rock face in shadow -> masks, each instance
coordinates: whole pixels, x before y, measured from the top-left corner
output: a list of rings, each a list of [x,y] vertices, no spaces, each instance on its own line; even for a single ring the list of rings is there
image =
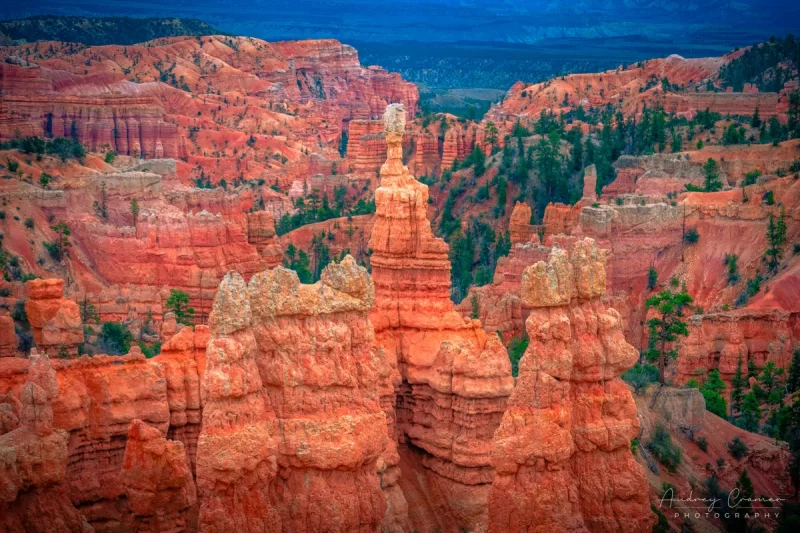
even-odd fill
[[[373,251],[371,262],[376,295],[371,317],[376,331],[377,344],[385,353],[392,368],[396,413],[389,411],[390,428],[400,446],[416,454],[414,480],[432,512],[423,517],[412,514],[413,527],[422,530],[457,531],[459,527],[477,531],[486,527],[488,491],[493,475],[490,459],[492,436],[499,423],[513,385],[507,353],[496,335],[483,333],[479,321],[462,319],[450,300],[450,267],[447,243],[433,236],[426,212],[428,188],[410,175],[401,160],[404,113],[401,106],[389,106],[384,117],[389,156],[381,169],[381,183],[376,192],[376,212],[370,246]]]
[[[521,299],[532,309],[525,326],[531,343],[520,362],[518,381],[494,438],[492,464],[496,470],[489,501],[489,531],[649,531],[656,519],[649,509],[648,486],[643,470],[636,462],[630,450],[630,441],[638,434],[639,424],[631,393],[619,376],[636,362],[639,353],[623,337],[621,316],[601,300],[605,290],[605,253],[590,239],[576,241],[570,252],[553,246],[547,263],[541,261],[528,267],[522,275]]]

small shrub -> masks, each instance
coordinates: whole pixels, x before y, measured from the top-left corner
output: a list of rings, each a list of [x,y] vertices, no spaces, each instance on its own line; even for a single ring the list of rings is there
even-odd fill
[[[653,513],[657,515],[658,519],[658,523],[652,527],[652,533],[669,533],[671,530],[667,517],[653,504],[651,502],[651,509]]]
[[[704,452],[706,452],[708,447],[708,442],[706,438],[704,437],[696,437],[695,441],[700,449]]]
[[[17,171],[19,167],[19,162],[8,159],[6,163],[6,167],[9,171],[13,173]]]
[[[754,171],[746,173],[743,180],[741,184],[744,186],[752,185],[755,184],[758,178],[761,174],[761,172],[755,169]]]
[[[684,241],[688,244],[694,244],[698,242],[699,238],[699,234],[696,228],[689,228],[684,235]]]
[[[658,368],[653,365],[636,365],[621,375],[622,379],[632,387],[637,394],[651,384],[657,382],[659,377]]]
[[[137,343],[142,352],[147,359],[154,357],[160,353],[161,349],[161,343],[157,342],[149,345],[141,341]]]
[[[62,260],[62,251],[55,242],[43,241],[43,245],[53,260],[58,261]]]
[[[105,154],[104,161],[108,164],[112,164],[118,154],[115,151],[111,150]]]
[[[675,472],[681,461],[682,454],[680,449],[673,443],[670,434],[662,424],[658,423],[655,428],[650,441],[647,446],[648,450],[671,472]]]
[[[47,188],[49,184],[52,180],[52,176],[50,175],[46,172],[42,172],[39,178],[39,182],[40,184],[43,188]]]
[[[508,348],[508,352],[512,368],[512,376],[517,377],[518,373],[518,368],[519,362],[524,354],[529,344],[529,340],[527,339],[513,338],[510,342]]]
[[[658,278],[658,273],[655,268],[651,266],[648,271],[648,290],[653,290],[657,284]]]
[[[121,355],[127,353],[130,349],[130,344],[134,339],[133,335],[124,324],[112,322],[104,322],[97,339],[97,346],[100,351],[109,355]]]
[[[746,456],[749,452],[749,449],[745,443],[738,437],[734,437],[728,444],[728,448],[730,453],[735,459],[740,460]]]
[[[35,224],[33,219],[31,218],[26,218],[24,222],[24,225],[27,229],[32,230],[34,229]]]
[[[774,195],[773,191],[769,190],[771,191],[766,191],[763,196],[763,201],[768,205],[773,205],[775,204]]]

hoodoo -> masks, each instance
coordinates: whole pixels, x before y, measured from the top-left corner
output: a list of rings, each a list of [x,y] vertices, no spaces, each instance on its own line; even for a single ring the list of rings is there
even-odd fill
[[[302,285],[295,272],[281,267],[255,274],[247,285],[239,274],[229,273],[220,285],[211,317],[211,331],[203,389],[206,402],[197,453],[197,473],[200,502],[200,531],[207,531],[377,531],[386,514],[386,499],[381,482],[385,468],[378,464],[388,445],[386,417],[381,406],[380,387],[390,374],[381,355],[374,349],[374,333],[368,314],[375,292],[368,273],[349,256],[325,268],[317,284]]]
[[[532,310],[526,322],[530,344],[520,363],[518,381],[494,438],[493,465],[496,471],[489,502],[489,531],[649,531],[655,518],[649,511],[648,484],[641,466],[637,464],[630,450],[630,441],[638,435],[639,423],[631,392],[618,376],[636,363],[639,354],[623,337],[621,315],[602,301],[606,282],[605,253],[589,238],[574,243],[570,254],[554,245],[547,263],[541,261],[528,267],[522,277],[522,299]]]
[[[370,242],[376,304],[371,315],[377,342],[395,368],[396,422],[394,430],[400,447],[401,469],[415,472],[413,483],[405,475],[399,479],[407,498],[428,507],[428,512],[415,514],[411,520],[425,514],[425,523],[414,523],[415,529],[456,531],[460,528],[480,530],[486,527],[488,491],[494,475],[490,459],[492,437],[498,425],[513,386],[508,355],[496,334],[486,334],[477,320],[464,319],[455,309],[450,299],[450,266],[447,243],[433,236],[426,212],[429,188],[416,180],[402,163],[402,140],[405,127],[405,111],[402,105],[389,105],[384,116],[388,155],[380,173],[381,183],[376,192],[376,217]]]

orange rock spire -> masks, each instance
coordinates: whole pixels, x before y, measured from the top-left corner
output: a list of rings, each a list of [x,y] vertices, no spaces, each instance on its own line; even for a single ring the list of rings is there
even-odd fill
[[[497,335],[484,333],[479,321],[462,318],[449,298],[450,270],[447,243],[433,236],[426,212],[429,188],[415,179],[402,164],[402,139],[405,126],[405,112],[402,105],[389,105],[384,116],[389,156],[381,169],[381,183],[376,192],[376,216],[370,243],[373,253],[371,260],[375,285],[375,306],[370,317],[375,327],[377,343],[384,351],[395,371],[396,414],[390,406],[387,414],[400,446],[401,467],[405,471],[399,482],[407,497],[420,490],[423,495],[412,499],[428,506],[427,512],[415,512],[411,518],[414,529],[425,530],[485,530],[487,518],[487,500],[493,472],[490,462],[491,438],[498,425],[513,386],[508,355]],[[407,467],[418,473],[405,476]]]

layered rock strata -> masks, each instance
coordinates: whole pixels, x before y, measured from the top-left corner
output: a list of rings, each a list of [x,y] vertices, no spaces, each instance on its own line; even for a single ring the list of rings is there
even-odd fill
[[[638,434],[639,424],[631,392],[618,376],[637,361],[638,353],[623,337],[621,316],[600,300],[605,291],[605,253],[590,239],[575,242],[571,254],[556,246],[552,249],[547,263],[541,261],[525,269],[522,282],[522,299],[532,310],[525,324],[531,342],[520,363],[519,378],[494,439],[492,463],[496,471],[489,501],[489,531],[649,531],[656,519],[649,509],[647,479],[630,451],[630,441]]]
[[[259,253],[263,258],[268,268],[276,266],[282,263],[283,254],[276,234],[273,216],[268,211],[257,211],[248,214],[248,242],[257,248]]]

